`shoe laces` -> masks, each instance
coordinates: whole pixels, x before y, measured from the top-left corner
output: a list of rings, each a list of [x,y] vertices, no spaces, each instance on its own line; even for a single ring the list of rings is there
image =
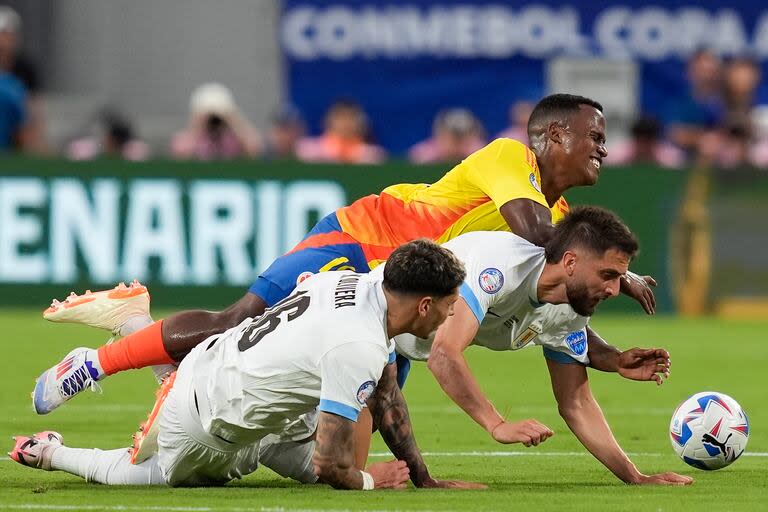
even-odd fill
[[[70,375],[62,378],[58,384],[58,388],[61,395],[66,399],[68,399],[84,390],[87,386],[92,391],[100,394],[103,392],[102,388],[98,383],[91,375],[87,365],[87,361],[84,361],[71,371]]]

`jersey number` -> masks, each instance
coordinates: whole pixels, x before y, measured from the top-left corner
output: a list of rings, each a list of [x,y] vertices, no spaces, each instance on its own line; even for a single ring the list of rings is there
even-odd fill
[[[287,313],[285,321],[289,322],[301,316],[307,309],[310,303],[310,296],[306,295],[307,291],[301,291],[279,302],[271,308],[267,309],[263,315],[259,317],[245,329],[238,342],[238,348],[242,352],[256,345],[262,338],[276,329],[281,322],[281,313]]]

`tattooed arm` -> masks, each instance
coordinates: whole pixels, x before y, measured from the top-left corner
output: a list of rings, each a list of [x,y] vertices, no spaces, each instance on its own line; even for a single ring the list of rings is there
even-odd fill
[[[313,462],[315,472],[320,481],[328,484],[337,489],[363,489],[363,473],[356,468],[354,462],[354,423],[350,420],[335,414],[321,411],[319,418]],[[393,488],[405,488],[409,476],[408,467],[404,462],[398,460],[373,464],[366,470],[373,478],[374,488],[378,489]]]
[[[372,414],[374,422],[387,445],[396,458],[405,462],[410,472],[411,479],[416,487],[466,488],[473,489],[486,488],[481,484],[458,481],[436,480],[430,476],[415,440],[406,402],[397,384],[397,374],[396,363],[386,365],[374,394],[368,399],[367,404]]]
[[[354,440],[353,435],[354,425],[352,421],[337,415],[320,411],[315,451],[313,457],[315,472],[321,480],[338,489],[362,489],[363,485],[362,473],[354,467]]]
[[[416,487],[423,487],[428,480],[432,480],[413,436],[412,427],[406,403],[396,381],[396,364],[392,363],[385,367],[374,394],[368,399],[367,404],[373,417],[374,423],[378,428],[385,442],[396,458],[406,462],[410,471],[411,479]]]

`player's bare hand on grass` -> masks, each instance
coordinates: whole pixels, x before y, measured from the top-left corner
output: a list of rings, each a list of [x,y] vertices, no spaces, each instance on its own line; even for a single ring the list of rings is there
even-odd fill
[[[669,353],[665,349],[655,348],[647,349],[633,348],[621,353],[619,357],[619,362],[618,373],[627,379],[641,381],[655,381],[659,386],[669,377],[671,362]]]
[[[642,475],[635,481],[631,482],[632,484],[639,485],[690,485],[694,481],[692,477],[677,474],[673,472],[667,472],[653,475]]]
[[[534,419],[528,419],[517,422],[509,422],[505,421],[497,425],[491,432],[492,437],[498,442],[503,444],[522,443],[525,447],[536,446],[555,434],[551,429]]]
[[[487,485],[481,483],[456,480],[438,480],[431,478],[424,481],[422,488],[439,488],[446,489],[469,490],[482,490],[487,489]]]
[[[374,480],[374,489],[405,489],[409,480],[409,469],[405,461],[399,460],[393,460],[386,462],[381,462],[372,464],[366,468],[366,472],[370,474]]]
[[[656,287],[657,283],[653,277],[649,276],[640,276],[631,272],[627,272],[621,279],[621,292],[637,301],[643,308],[647,314],[652,315],[655,313],[656,302],[652,287]]]

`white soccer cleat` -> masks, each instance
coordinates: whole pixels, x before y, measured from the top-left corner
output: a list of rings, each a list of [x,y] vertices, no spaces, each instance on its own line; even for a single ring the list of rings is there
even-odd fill
[[[52,470],[51,466],[52,456],[55,449],[63,445],[63,437],[59,433],[52,431],[46,431],[35,434],[31,437],[21,436],[17,436],[13,437],[15,444],[13,449],[8,454],[10,458],[19,463],[26,466],[48,471]]]
[[[100,387],[96,382],[100,377],[98,369],[94,366],[94,362],[88,359],[87,355],[91,349],[81,347],[73,350],[58,364],[42,373],[37,380],[32,396],[34,409],[37,414],[47,414],[87,388],[93,391],[101,391]]]
[[[139,316],[149,317],[150,296],[145,286],[134,280],[128,287],[122,282],[110,290],[94,292],[87,290],[83,295],[78,295],[73,292],[62,302],[54,299],[50,307],[43,312],[43,317],[47,320],[54,322],[64,322],[81,324],[108,330],[115,335],[119,334],[120,328],[129,318]]]

